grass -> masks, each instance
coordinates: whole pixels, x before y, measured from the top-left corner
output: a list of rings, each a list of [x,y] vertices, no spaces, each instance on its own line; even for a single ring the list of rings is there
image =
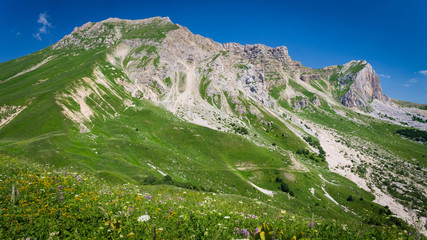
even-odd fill
[[[162,39],[167,36],[166,35],[167,32],[180,28],[176,25],[168,22],[164,22],[161,20],[154,20],[149,24],[135,24],[133,28],[126,28],[123,34],[123,39],[132,39],[139,38],[156,40],[157,41]]]
[[[314,93],[311,92],[306,89],[299,84],[295,81],[290,79],[289,82],[289,83],[294,90],[300,92],[310,99],[312,99],[314,97]]]
[[[130,184],[111,184],[93,176],[67,168],[58,169],[51,166],[26,163],[3,155],[1,159],[0,176],[0,190],[2,194],[0,198],[0,235],[1,239],[18,238],[34,239],[97,238],[125,238],[130,239],[153,238],[176,239],[174,238],[219,239],[241,238],[260,239],[260,235],[272,236],[276,239],[300,239],[305,238],[330,239],[365,239],[369,238],[384,239],[415,239],[413,232],[394,226],[378,226],[357,223],[325,220],[314,215],[310,218],[301,217],[257,200],[234,195],[204,193],[167,186],[138,186]]]
[[[208,99],[206,98],[208,97],[206,92],[208,85],[209,87],[210,82],[207,75],[204,75],[201,79],[199,88],[200,94],[203,99]]]
[[[275,99],[278,99],[280,97],[280,93],[284,90],[286,89],[286,84],[283,85],[277,86],[275,86],[271,87],[269,92],[270,96],[271,96]]]
[[[240,103],[247,113],[239,116],[246,126],[233,126],[237,133],[220,132],[183,121],[165,109],[147,100],[135,98],[113,79],[119,78],[129,81],[124,68],[112,65],[105,57],[112,49],[100,47],[86,51],[75,49],[53,50],[49,48],[25,57],[0,64],[0,79],[5,79],[33,66],[53,53],[56,57],[39,68],[1,84],[0,103],[9,106],[28,106],[13,121],[0,129],[0,151],[2,155],[1,208],[1,214],[0,235],[15,238],[66,238],[96,237],[101,238],[153,238],[155,233],[159,238],[236,238],[245,237],[247,230],[252,238],[256,238],[255,228],[284,239],[308,237],[350,239],[360,234],[362,240],[371,237],[389,239],[404,233],[405,224],[396,229],[393,221],[379,213],[383,207],[373,203],[373,196],[350,181],[329,171],[326,163],[309,158],[315,154],[296,155],[297,149],[308,148],[307,144],[288,127],[290,119],[281,119],[269,112],[262,105],[239,94],[237,103],[224,91],[228,104],[237,116],[236,106]],[[330,127],[350,136],[356,132],[358,138],[382,146],[392,154],[408,159],[408,163],[421,163],[414,172],[422,176],[425,159],[426,146],[401,138],[396,132],[398,127],[347,111],[349,118],[357,118],[367,123],[365,127],[335,113],[323,100],[322,108],[296,113],[306,118]],[[121,31],[125,39],[142,38],[158,41],[177,26],[155,20],[152,25],[143,25]],[[81,132],[78,125],[64,116],[60,101],[72,111],[80,111],[84,105],[70,97],[78,88],[91,92],[84,100],[94,115],[84,123],[91,132]],[[127,58],[122,61],[126,67],[132,60],[141,67],[159,64],[156,47],[143,45],[133,50],[131,56],[141,54],[141,58]],[[219,107],[218,96],[208,97],[206,91],[210,83],[207,76],[213,69],[208,69],[199,86],[201,97]],[[163,82],[170,88],[173,79],[183,90],[186,75],[178,72],[174,79],[166,77]],[[311,99],[315,95],[291,79],[290,87]],[[105,77],[106,85],[96,82],[92,72],[97,68]],[[270,89],[271,96],[277,99],[287,85],[281,85]],[[249,181],[276,194],[273,199],[250,185]],[[328,198],[324,189],[339,203],[357,214],[346,212]],[[303,164],[306,170],[295,170],[290,157]],[[152,217],[149,222],[141,223],[136,220],[146,212]],[[292,191],[292,195],[282,191],[278,178]],[[308,227],[313,213],[320,224]],[[279,104],[292,111],[287,100],[278,100]],[[160,93],[160,87],[156,83],[148,86]],[[251,106],[260,112],[256,115],[250,112]],[[320,175],[337,185],[325,183]],[[316,141],[312,140],[311,144],[320,149]],[[188,189],[207,190],[211,192],[192,191]],[[354,201],[346,201],[349,195],[354,197]],[[131,207],[131,214],[122,214]],[[245,64],[235,68],[248,69]],[[408,193],[410,199],[418,198]],[[178,203],[179,196],[185,200]],[[383,227],[369,226],[373,223]],[[41,79],[48,79],[36,85]]]
[[[242,70],[247,70],[250,68],[246,65],[242,64],[238,64],[234,65],[235,68],[244,69]]]

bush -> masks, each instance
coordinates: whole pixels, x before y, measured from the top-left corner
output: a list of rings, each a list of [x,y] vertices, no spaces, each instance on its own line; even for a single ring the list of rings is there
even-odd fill
[[[396,131],[396,133],[403,136],[416,141],[425,142],[423,143],[427,142],[427,132],[416,129],[400,129]]]
[[[248,134],[248,130],[244,127],[234,127],[233,130],[237,133],[242,135],[246,135]]]
[[[153,185],[157,182],[157,178],[154,176],[147,176],[149,177],[145,178],[144,183],[148,185]]]
[[[287,184],[283,182],[281,184],[281,190],[284,192],[289,192],[289,188]]]

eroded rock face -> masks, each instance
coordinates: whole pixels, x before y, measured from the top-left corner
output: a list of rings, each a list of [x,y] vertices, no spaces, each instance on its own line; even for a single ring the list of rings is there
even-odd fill
[[[358,61],[357,64],[363,64],[364,66],[360,71],[353,73],[349,73],[339,78],[339,82],[344,88],[349,85],[349,91],[341,97],[341,103],[348,107],[364,107],[368,106],[370,102],[374,99],[385,102],[390,102],[389,98],[383,94],[380,83],[380,79],[370,64],[365,61]],[[348,65],[354,65],[356,61],[351,62],[346,64],[341,72],[348,70],[350,68]]]
[[[293,108],[298,109],[303,109],[309,106],[309,102],[308,99],[304,98],[300,100],[295,100],[293,103]]]
[[[78,49],[109,48],[107,55],[108,62],[117,68],[122,70],[126,77],[115,80],[132,96],[148,99],[162,105],[175,114],[197,124],[218,129],[216,117],[239,116],[251,113],[257,116],[263,117],[255,108],[250,108],[254,103],[274,108],[280,105],[269,95],[269,90],[279,89],[276,98],[289,102],[297,96],[304,97],[292,103],[295,109],[303,109],[311,105],[318,108],[331,92],[319,93],[312,99],[306,98],[300,89],[287,85],[290,79],[307,83],[321,79],[327,80],[332,74],[339,72],[339,77],[337,85],[344,94],[338,98],[347,107],[366,107],[372,99],[387,101],[387,97],[383,95],[378,77],[372,67],[364,61],[353,61],[344,65],[342,69],[336,66],[314,71],[297,61],[292,60],[285,46],[273,48],[261,44],[243,45],[236,43],[218,43],[208,38],[192,33],[187,28],[174,24],[167,18],[155,18],[133,21],[129,20],[111,19],[96,23],[88,23],[80,27],[75,28],[73,32],[51,47],[55,49]],[[145,36],[147,26],[159,30],[161,35]]]
[[[316,95],[314,95],[313,99],[311,99],[312,102],[314,106],[318,107],[321,106],[321,102],[320,98]]]
[[[305,82],[316,79],[320,79],[320,75],[318,74],[312,74],[310,75],[304,75],[300,76],[300,79]]]

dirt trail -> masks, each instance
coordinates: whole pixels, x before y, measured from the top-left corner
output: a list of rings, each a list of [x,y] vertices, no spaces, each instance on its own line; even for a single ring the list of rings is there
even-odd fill
[[[0,81],[0,85],[2,83],[4,83],[12,79],[22,75],[28,72],[36,70],[38,68],[48,62],[52,59],[53,59],[53,56],[49,56],[49,57],[45,59],[41,62],[27,69],[22,71],[7,79],[3,81]]]
[[[16,110],[15,112],[5,116],[2,118],[0,118],[0,128],[1,128],[6,125],[22,112],[24,110],[28,107],[26,106],[18,107],[20,106],[16,107],[15,106]],[[0,114],[3,114],[7,113],[7,108],[5,107],[1,107],[0,110]],[[13,110],[13,107],[12,108]]]
[[[261,192],[272,197],[274,197],[275,192],[261,188],[257,186],[250,181],[247,181],[247,182]]]

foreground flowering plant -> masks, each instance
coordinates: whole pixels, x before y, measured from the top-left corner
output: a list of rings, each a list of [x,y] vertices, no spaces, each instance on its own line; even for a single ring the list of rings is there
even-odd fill
[[[150,216],[148,215],[143,215],[139,217],[137,221],[140,222],[146,222],[150,220]]]
[[[72,172],[68,169],[56,169],[50,166],[21,164],[13,159],[2,157],[0,165],[0,239],[95,239],[118,239],[122,238],[137,239],[297,239],[305,238],[330,239],[414,239],[410,231],[404,231],[394,226],[379,227],[366,225],[354,225],[334,222],[314,222],[307,219],[290,216],[284,211],[277,212],[277,208],[261,203],[257,200],[230,195],[195,192],[168,186],[146,186],[140,187],[128,184],[120,185],[112,185],[86,174]]]

